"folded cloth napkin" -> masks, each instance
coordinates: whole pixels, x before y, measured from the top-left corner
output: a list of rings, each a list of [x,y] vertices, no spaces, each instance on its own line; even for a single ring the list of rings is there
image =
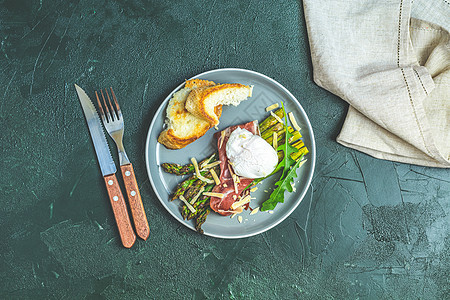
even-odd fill
[[[313,65],[314,81],[320,86],[339,96],[350,104],[342,130],[337,138],[337,142],[378,158],[407,163],[433,167],[450,168],[450,37],[449,33],[450,9],[450,2],[443,0],[417,0],[413,3],[407,0],[388,0],[384,1],[370,0],[331,0],[327,1],[305,0],[303,2]]]

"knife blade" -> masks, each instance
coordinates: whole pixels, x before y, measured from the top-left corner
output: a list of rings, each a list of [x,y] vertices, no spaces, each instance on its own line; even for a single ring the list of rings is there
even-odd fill
[[[132,227],[123,195],[115,175],[116,171],[116,166],[111,155],[109,147],[96,109],[89,97],[82,88],[75,84],[75,88],[77,92],[84,114],[92,140],[101,171],[103,176],[119,232],[123,246],[129,248],[133,245],[136,239],[136,236]]]

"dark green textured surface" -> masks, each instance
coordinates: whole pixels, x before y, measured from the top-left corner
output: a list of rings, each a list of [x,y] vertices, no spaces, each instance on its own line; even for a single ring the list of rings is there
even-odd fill
[[[335,139],[346,113],[346,103],[314,85],[301,1],[164,1],[46,1],[0,0],[0,123],[3,129],[0,138],[2,152],[0,190],[0,299],[178,299],[357,299],[447,299],[450,292],[450,242],[449,223],[450,171],[381,161],[338,145]],[[316,135],[318,159],[312,187],[297,210],[281,224],[264,234],[242,240],[222,240],[198,235],[178,223],[163,209],[153,192],[146,174],[144,156],[145,136],[155,110],[171,90],[185,79],[203,71],[224,67],[235,67],[255,70],[279,81],[299,99],[309,116]],[[122,248],[73,83],[78,83],[90,94],[101,87],[114,86],[126,118],[125,146],[135,168],[151,229],[150,238],[145,242],[139,240],[131,250]]]

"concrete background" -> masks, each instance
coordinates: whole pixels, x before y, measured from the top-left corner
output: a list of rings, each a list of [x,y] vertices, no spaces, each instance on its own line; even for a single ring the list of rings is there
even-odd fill
[[[0,228],[0,298],[9,299],[359,299],[449,299],[450,251],[449,215],[450,211],[450,171],[382,161],[343,147],[335,142],[347,110],[345,102],[315,85],[312,79],[312,69],[301,1],[122,1],[0,0],[0,121],[1,127]],[[302,203],[290,217],[272,230],[254,237],[238,240],[222,240],[199,235],[176,222],[161,206],[151,187],[145,170],[144,147],[146,134],[155,110],[170,91],[187,78],[204,71],[224,67],[246,68],[262,73],[280,82],[297,97],[309,116],[316,136],[318,158],[312,186]],[[148,241],[139,240],[131,250],[122,248],[81,109],[73,85],[76,81],[90,93],[101,87],[111,86],[122,95],[119,103],[126,114],[126,148],[135,168],[151,229]]]

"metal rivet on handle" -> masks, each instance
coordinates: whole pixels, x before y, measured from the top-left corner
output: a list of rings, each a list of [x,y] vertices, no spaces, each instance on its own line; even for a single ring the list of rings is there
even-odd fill
[[[113,199],[114,201],[118,201],[119,197],[118,199],[118,196],[114,196]]]
[[[136,192],[135,191],[131,191],[130,195],[131,193],[131,196],[135,196],[136,194]]]
[[[113,185],[113,180],[109,180],[108,183],[109,185]]]
[[[131,172],[130,171],[126,171],[125,174],[126,176],[130,176],[131,174]]]

